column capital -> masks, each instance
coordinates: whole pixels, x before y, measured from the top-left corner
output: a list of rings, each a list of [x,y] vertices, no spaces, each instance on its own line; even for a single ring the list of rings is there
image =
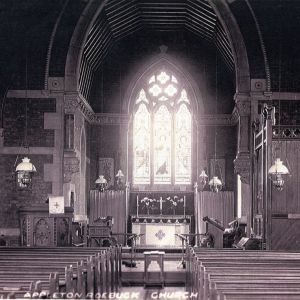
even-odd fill
[[[78,106],[78,103],[76,95],[65,95],[64,104],[64,110],[65,114],[75,114],[76,110]]]
[[[238,93],[235,93],[234,97],[234,101],[236,102],[243,101],[249,101],[250,103],[251,99],[251,95],[248,93],[236,92]]]
[[[65,93],[64,106],[64,110],[66,114],[74,114],[77,110],[80,111],[86,120],[91,123],[95,117],[95,114],[93,110],[89,104],[84,98],[84,97],[77,92],[67,92]]]
[[[251,110],[251,103],[249,99],[247,100],[240,100],[242,99],[235,101],[235,107],[240,117],[241,116],[250,116]]]

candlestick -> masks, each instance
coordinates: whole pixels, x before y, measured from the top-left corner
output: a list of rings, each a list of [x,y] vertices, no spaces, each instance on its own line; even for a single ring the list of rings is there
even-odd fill
[[[139,206],[139,202],[138,204],[139,198],[137,194],[137,203],[136,201],[137,209],[137,218],[139,214],[139,208],[138,210]]]
[[[186,196],[184,196],[184,201],[183,205],[184,211],[184,219],[186,215]]]
[[[160,197],[160,214],[162,214],[162,197]]]

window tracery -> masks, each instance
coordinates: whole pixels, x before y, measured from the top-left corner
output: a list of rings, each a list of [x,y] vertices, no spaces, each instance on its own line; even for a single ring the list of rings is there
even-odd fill
[[[138,93],[134,108],[133,125],[133,184],[191,184],[192,176],[192,116],[189,98],[184,85],[172,72],[165,70],[160,70],[150,75],[146,82],[146,86],[143,86]]]

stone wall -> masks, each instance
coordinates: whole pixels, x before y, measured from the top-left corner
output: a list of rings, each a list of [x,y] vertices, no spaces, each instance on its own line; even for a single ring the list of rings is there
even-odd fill
[[[17,160],[17,155],[0,155],[0,193],[1,197],[0,199],[1,203],[0,218],[0,227],[19,227],[18,218],[15,214],[14,208],[22,206],[30,206],[32,205],[46,202],[48,195],[52,193],[52,186],[51,182],[44,182],[44,172],[43,168],[45,163],[52,163],[52,155],[30,155],[30,158],[36,167],[37,171],[33,177],[32,183],[32,187],[27,190],[18,189],[16,182],[15,171],[14,173],[16,159],[19,164],[24,155],[19,155]]]
[[[27,91],[28,98],[24,91],[11,91],[12,96],[5,99],[2,114],[0,145],[0,203],[2,208],[0,212],[0,233],[4,230],[6,234],[11,234],[16,235],[19,226],[18,213],[18,208],[22,206],[28,206],[45,203],[50,195],[59,195],[59,190],[58,181],[60,181],[59,175],[61,171],[62,156],[59,151],[62,138],[62,128],[60,124],[61,101],[59,97],[36,91]],[[26,155],[28,156],[36,168],[37,171],[32,178],[32,185],[27,189],[20,189],[17,184],[15,171],[16,167]],[[26,127],[27,122],[27,139],[25,139]],[[29,148],[23,147],[27,144]]]
[[[26,107],[27,109],[27,141],[30,147],[54,147],[54,130],[48,129],[44,129],[44,113],[52,113],[56,111],[56,106],[55,99],[37,99],[11,98],[6,100],[3,117],[4,139],[4,146],[10,147],[15,146],[21,146],[24,141],[26,117]]]

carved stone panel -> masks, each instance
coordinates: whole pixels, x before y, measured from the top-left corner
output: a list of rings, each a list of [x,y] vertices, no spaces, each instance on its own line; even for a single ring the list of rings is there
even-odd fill
[[[249,116],[250,114],[250,110],[251,106],[250,105],[250,101],[246,101],[238,100],[235,105],[237,109],[239,115],[242,116]]]
[[[76,156],[72,155],[70,156],[64,155],[64,182],[67,183],[71,182],[72,178],[72,176],[74,173],[78,173],[80,169],[80,162],[78,158]]]
[[[250,155],[247,153],[239,153],[234,161],[234,169],[236,174],[239,174],[243,183],[250,184],[250,174],[251,164]]]
[[[21,221],[21,229],[22,227],[21,234],[21,245],[25,245],[29,244],[28,240],[27,240],[28,238],[28,234],[26,233],[28,233],[30,229],[29,225],[29,221],[28,221],[27,217],[24,217]]]
[[[35,218],[34,235],[34,246],[43,247],[47,246],[51,246],[52,242],[51,235],[51,224],[49,223],[50,219],[48,218]]]
[[[56,236],[57,246],[68,246],[70,243],[70,229],[69,219],[67,218],[57,218],[56,221]]]
[[[78,103],[75,97],[67,97],[66,95],[64,102],[64,110],[66,114],[73,114],[75,113],[78,106]]]

